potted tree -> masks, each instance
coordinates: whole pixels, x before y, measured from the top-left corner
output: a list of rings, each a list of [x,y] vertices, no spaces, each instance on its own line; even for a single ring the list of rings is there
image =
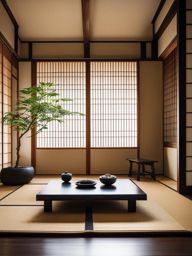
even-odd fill
[[[48,128],[48,124],[53,121],[64,122],[64,116],[73,115],[73,114],[84,115],[84,114],[76,112],[72,112],[63,108],[63,102],[70,101],[70,99],[62,98],[58,94],[55,89],[55,85],[52,83],[47,83],[41,82],[40,84],[34,87],[25,88],[20,91],[20,96],[16,104],[15,110],[10,112],[5,112],[3,119],[4,124],[9,125],[14,129],[18,131],[17,145],[16,150],[16,162],[14,167],[9,167],[1,169],[1,180],[3,184],[8,185],[21,185],[30,182],[34,175],[34,168],[31,166],[26,167],[24,166],[20,166],[20,152],[22,139],[24,135],[28,133],[31,129],[36,128],[36,134],[43,130]]]

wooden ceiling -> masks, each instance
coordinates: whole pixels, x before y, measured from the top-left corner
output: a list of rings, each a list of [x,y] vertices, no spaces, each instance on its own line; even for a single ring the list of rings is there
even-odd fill
[[[22,40],[83,40],[87,41],[92,40],[152,40],[152,26],[151,22],[161,0],[7,0],[7,3],[13,14],[19,26],[19,35]]]

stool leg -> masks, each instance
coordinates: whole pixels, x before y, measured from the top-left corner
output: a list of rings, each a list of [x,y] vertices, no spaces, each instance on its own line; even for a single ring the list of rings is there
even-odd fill
[[[142,175],[145,176],[145,166],[146,165],[142,164]]]
[[[137,178],[138,182],[140,179],[140,163],[138,163]]]
[[[132,162],[130,162],[129,173],[130,178],[132,175]]]
[[[151,171],[152,169],[151,175],[154,181],[156,179],[155,172],[155,167],[153,162],[151,165]]]

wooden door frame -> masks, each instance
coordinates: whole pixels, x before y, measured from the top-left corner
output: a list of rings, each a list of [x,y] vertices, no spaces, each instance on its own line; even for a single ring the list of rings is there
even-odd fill
[[[139,86],[139,60],[121,59],[104,59],[100,60],[84,59],[80,59],[82,60],[77,60],[80,61],[85,62],[86,68],[86,149],[85,147],[86,153],[86,175],[90,175],[91,173],[91,140],[90,135],[91,131],[90,122],[90,72],[90,63],[94,61],[99,61],[130,62],[135,62],[137,65],[137,119],[137,147],[129,147],[121,148],[123,147],[118,147],[118,149],[129,149],[133,148],[137,150],[137,157],[141,156],[140,155],[140,117]],[[76,59],[66,59],[68,60],[62,59],[52,59],[46,60],[48,59],[44,59],[42,60],[32,60],[31,63],[31,82],[32,86],[36,86],[37,82],[37,62],[58,61],[77,61]],[[31,146],[31,164],[34,168],[36,173],[36,132],[35,128],[32,129]],[[107,149],[112,149],[108,147]],[[74,148],[69,148],[72,149]]]

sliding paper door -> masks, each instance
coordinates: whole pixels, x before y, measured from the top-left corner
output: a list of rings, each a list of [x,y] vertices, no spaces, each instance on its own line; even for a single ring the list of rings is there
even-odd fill
[[[61,173],[62,170],[72,171],[74,173],[85,173],[86,167],[86,158],[85,160],[86,152],[86,118],[78,115],[74,115],[70,116],[66,116],[63,123],[52,122],[48,125],[48,129],[43,131],[37,135],[36,156],[36,164],[37,173]],[[59,62],[41,62],[37,63],[37,84],[40,82],[51,82],[55,84],[55,90],[59,93],[60,97],[65,98],[72,99],[72,101],[62,103],[64,108],[73,112],[77,112],[86,113],[86,99],[85,76],[85,62]]]
[[[90,96],[91,107],[91,172],[95,174],[99,173],[110,172],[118,174],[127,173],[128,165],[126,159],[128,156],[133,158],[137,156],[137,152],[138,140],[137,136],[138,130],[137,125],[138,121],[137,106],[137,62],[115,61],[105,61],[99,62],[95,62],[91,62],[91,98]]]
[[[63,106],[71,111],[86,113],[85,117],[73,115],[65,118],[63,123],[51,122],[46,130],[38,134],[36,140],[36,167],[37,173],[59,173],[63,170],[71,171],[74,173],[88,174],[97,173],[110,172],[127,173],[127,163],[125,159],[128,157],[136,157],[138,150],[138,119],[137,62],[117,61],[103,61],[87,62],[75,61],[65,61],[49,62],[43,61],[37,63],[36,83],[43,82],[51,82],[55,84],[55,88],[61,97],[73,99]]]
[[[13,132],[11,127],[9,125],[5,125],[3,122],[3,115],[7,112],[12,111],[12,91],[14,86],[13,85],[13,76],[16,79],[15,86],[17,86],[17,62],[12,55],[6,46],[4,46],[0,41],[0,169],[3,168],[11,166],[13,164],[12,157],[13,159],[12,150]]]

